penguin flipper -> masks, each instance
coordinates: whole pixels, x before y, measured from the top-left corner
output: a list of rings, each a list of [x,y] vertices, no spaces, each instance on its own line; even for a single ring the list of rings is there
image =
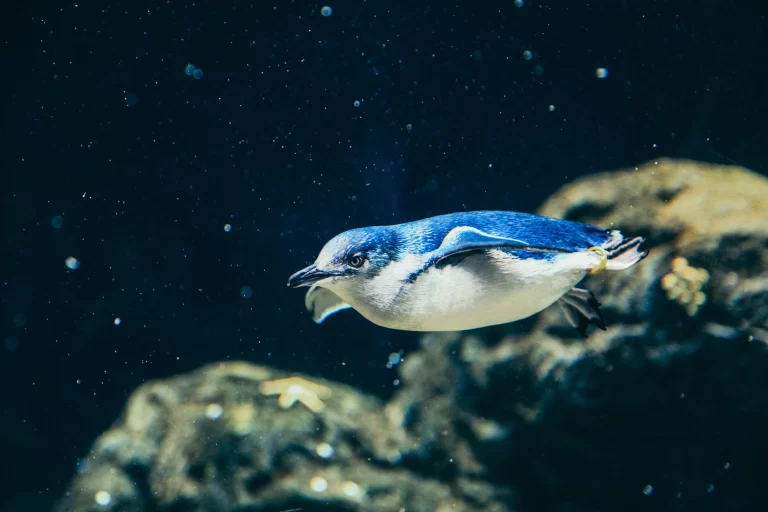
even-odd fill
[[[307,309],[312,315],[314,322],[320,324],[329,316],[340,311],[351,308],[352,307],[334,293],[327,289],[314,285],[308,290],[305,296],[305,305]]]

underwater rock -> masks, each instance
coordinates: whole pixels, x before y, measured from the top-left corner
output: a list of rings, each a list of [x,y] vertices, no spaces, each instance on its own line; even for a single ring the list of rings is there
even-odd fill
[[[754,335],[767,340],[768,328],[768,179],[743,168],[683,160],[659,159],[629,170],[603,173],[580,179],[560,190],[540,207],[540,214],[584,222],[648,237],[647,246],[652,249],[648,258],[629,272],[615,273],[605,272],[587,280],[585,285],[603,299],[610,298],[611,315],[620,314],[622,322],[668,326],[678,322],[688,328],[714,330],[720,336]],[[701,295],[689,290],[702,280]],[[697,316],[700,320],[687,320]]]
[[[459,469],[493,484],[517,488],[522,510],[602,511],[625,510],[766,510],[768,491],[759,477],[768,453],[764,432],[768,429],[768,350],[763,342],[708,339],[654,349],[614,328],[603,343],[588,343],[582,349],[542,332],[486,341],[477,334],[462,336],[426,335],[420,352],[407,355],[401,368],[402,388],[387,407],[399,410],[403,427],[413,435],[426,437],[420,449],[453,455]]]
[[[404,463],[403,452],[418,451],[419,441],[391,423],[381,402],[340,384],[289,375],[269,368],[239,362],[210,365],[192,373],[145,384],[133,393],[121,418],[96,441],[58,510],[62,511],[196,511],[225,510],[282,511],[296,508],[307,512],[324,510],[345,511],[511,511],[509,493],[495,488],[481,480],[454,472],[451,479],[444,479],[427,464],[417,467]]]
[[[402,427],[416,437],[432,435],[436,449],[472,455],[459,460],[464,472],[486,476],[488,481],[518,487],[523,510],[765,510],[768,505],[768,490],[757,477],[768,454],[768,442],[761,433],[768,429],[768,349],[765,336],[768,304],[768,180],[746,170],[685,161],[661,160],[634,169],[584,178],[558,192],[540,209],[542,214],[571,219],[648,237],[649,257],[630,271],[600,273],[582,283],[601,300],[608,331],[594,330],[585,340],[572,330],[556,307],[547,309],[523,330],[511,326],[456,335],[426,335],[417,354],[408,354],[400,368],[403,385],[387,407],[398,409]]]

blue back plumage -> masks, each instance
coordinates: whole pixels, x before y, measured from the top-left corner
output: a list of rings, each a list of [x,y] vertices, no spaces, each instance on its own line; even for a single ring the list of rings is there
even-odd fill
[[[524,213],[504,211],[476,211],[449,214],[396,225],[357,228],[341,233],[328,242],[319,256],[319,261],[341,262],[356,252],[363,252],[369,255],[374,265],[383,266],[393,259],[398,260],[407,254],[418,254],[431,253],[439,248],[450,231],[458,227],[470,227],[492,236],[514,239],[538,249],[551,249],[552,251],[527,251],[521,248],[503,249],[520,259],[553,259],[560,253],[582,251],[594,246],[601,246],[611,237],[611,232],[586,224]]]
[[[517,239],[536,247],[545,247],[568,252],[578,251],[601,245],[609,239],[611,233],[600,228],[585,224],[524,213],[503,211],[476,211],[474,212],[462,212],[438,216],[412,222],[390,226],[398,235],[402,251],[420,253],[431,252],[438,248],[447,234],[454,228],[462,226],[470,226],[492,235]]]

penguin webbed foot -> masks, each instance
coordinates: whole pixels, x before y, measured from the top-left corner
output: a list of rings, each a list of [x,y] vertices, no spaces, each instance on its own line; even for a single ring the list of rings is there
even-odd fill
[[[582,337],[587,337],[587,328],[590,324],[594,325],[603,330],[607,329],[606,325],[599,308],[601,305],[592,292],[585,289],[576,288],[572,288],[557,301],[563,312],[569,324],[577,330]]]

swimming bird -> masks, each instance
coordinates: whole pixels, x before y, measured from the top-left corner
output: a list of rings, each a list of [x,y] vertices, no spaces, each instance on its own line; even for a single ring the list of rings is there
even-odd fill
[[[340,233],[325,244],[314,263],[292,275],[287,282],[290,287],[310,286],[304,303],[318,324],[334,313],[351,308],[373,323],[388,328],[413,331],[460,331],[512,322],[526,318],[558,302],[570,324],[585,336],[589,323],[606,330],[597,299],[590,291],[575,287],[587,274],[627,269],[644,258],[648,252],[640,249],[643,237],[625,238],[618,230],[606,230],[586,224],[525,213],[502,211],[477,211],[448,214],[396,225],[357,228]]]

